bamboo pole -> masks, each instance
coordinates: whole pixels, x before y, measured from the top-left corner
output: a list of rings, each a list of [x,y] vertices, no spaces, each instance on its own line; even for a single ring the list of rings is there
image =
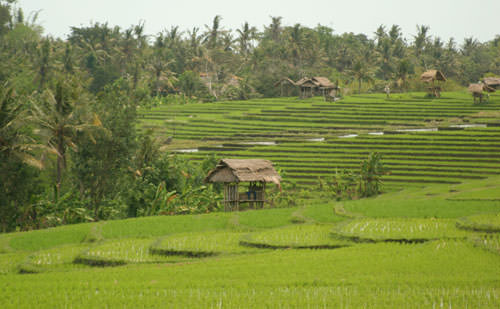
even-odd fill
[[[228,212],[226,211],[228,211],[229,194],[228,185],[226,182],[224,185],[224,211]]]
[[[239,211],[239,195],[238,184],[235,184],[235,190],[234,195],[235,193],[236,206],[236,210]]]
[[[264,181],[262,184],[262,203],[261,207],[263,208],[265,201],[266,196],[265,198],[266,183]]]

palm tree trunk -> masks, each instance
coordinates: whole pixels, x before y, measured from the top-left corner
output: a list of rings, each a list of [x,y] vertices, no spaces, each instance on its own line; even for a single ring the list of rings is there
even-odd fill
[[[155,83],[155,96],[159,96],[160,90],[160,79],[161,71],[157,71],[155,74],[156,78]]]
[[[58,200],[60,194],[60,190],[62,179],[62,171],[64,167],[64,142],[62,133],[59,133],[58,139],[57,142],[57,152],[58,150],[57,160],[56,189],[56,200]]]

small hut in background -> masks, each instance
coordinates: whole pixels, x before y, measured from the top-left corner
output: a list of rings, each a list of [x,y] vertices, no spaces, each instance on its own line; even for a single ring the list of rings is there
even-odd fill
[[[280,88],[280,95],[281,97],[286,96],[290,96],[296,86],[297,86],[295,82],[289,78],[282,78],[282,79],[275,83],[274,86],[277,87],[279,86]]]
[[[483,83],[487,86],[494,89],[500,89],[500,77],[487,77],[483,79]]]
[[[476,103],[476,102],[479,97],[479,103],[482,103],[484,94],[482,93],[487,92],[487,93],[491,92],[495,92],[495,89],[494,89],[483,83],[477,83],[475,84],[470,84],[468,88],[468,89],[472,94],[474,99],[474,103]]]
[[[326,99],[324,100],[329,100],[331,96],[335,97],[337,93],[339,88],[334,84],[327,78],[317,76],[319,77],[305,78],[301,79],[294,84],[302,89],[300,93],[300,98],[308,98],[313,96],[316,94],[321,95]]]
[[[438,83],[447,81],[444,75],[441,71],[435,70],[428,70],[421,75],[421,81],[422,81],[429,84],[428,89],[428,91],[429,95],[434,97],[439,98],[442,90],[442,86]],[[435,83],[438,82],[437,84]]]
[[[333,91],[337,91],[338,87],[329,80],[328,78],[324,77],[313,77],[312,79],[317,82],[318,86],[318,89],[326,100],[327,96],[328,95]]]
[[[212,183],[224,183],[224,207],[226,211],[239,210],[240,203],[249,203],[250,208],[262,207],[266,201],[265,194],[266,183],[274,183],[279,185],[281,178],[274,168],[271,161],[260,159],[222,159],[213,170],[209,172],[205,179],[205,182]],[[246,192],[239,192],[239,183],[249,183]]]
[[[301,99],[313,97],[316,89],[318,88],[318,83],[313,80],[314,79],[304,77],[295,83],[300,89],[300,97]]]

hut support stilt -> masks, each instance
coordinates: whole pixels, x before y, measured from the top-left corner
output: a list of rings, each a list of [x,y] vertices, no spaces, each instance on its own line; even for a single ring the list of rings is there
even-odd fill
[[[261,200],[259,207],[262,208],[263,208],[265,201],[265,197],[266,183],[264,182],[262,182],[262,194],[261,198],[262,202]]]

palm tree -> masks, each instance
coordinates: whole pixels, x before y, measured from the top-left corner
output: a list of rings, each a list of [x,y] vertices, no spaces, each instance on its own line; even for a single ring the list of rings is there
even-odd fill
[[[479,46],[479,42],[475,39],[473,37],[469,37],[464,39],[464,42],[462,46],[461,51],[464,56],[468,56],[472,55],[473,51]]]
[[[278,42],[280,39],[280,38],[282,31],[281,23],[282,17],[275,17],[271,16],[271,21],[272,19],[270,26],[267,28],[271,34],[271,37],[274,42]]]
[[[70,74],[74,73],[74,68],[73,51],[71,47],[71,44],[67,43],[66,45],[65,43],[65,49],[63,57],[63,70],[66,74]]]
[[[203,40],[203,35],[198,35],[199,28],[195,27],[191,30],[187,30],[188,39],[186,43],[188,47],[187,48],[187,56],[186,54],[187,62],[187,70],[196,71],[200,71],[204,70],[201,67],[196,70],[196,67],[201,65],[203,57],[204,50],[201,44],[202,38]]]
[[[303,46],[303,38],[304,40],[303,30],[302,26],[299,24],[295,24],[291,29],[291,31],[289,37],[289,47],[291,51],[293,61],[294,65],[295,66],[300,68],[301,66],[301,61]]]
[[[207,25],[205,25],[205,26],[207,30],[205,33],[205,39],[204,41],[210,49],[215,49],[217,46],[219,42],[219,36],[221,33],[220,26],[220,22],[222,18],[220,15],[216,15],[213,20],[212,25],[211,27]]]
[[[381,47],[380,46],[382,42],[387,36],[386,30],[384,25],[380,25],[377,29],[374,34],[375,34],[377,42],[377,47]]]
[[[51,44],[49,39],[44,39],[40,45],[37,50],[37,58],[36,62],[38,77],[39,86],[37,87],[40,92],[47,81],[49,73],[51,68]]]
[[[62,173],[66,166],[67,157],[65,152],[69,148],[76,149],[75,138],[77,132],[87,131],[92,127],[101,125],[99,118],[94,114],[94,125],[82,122],[81,118],[82,110],[77,110],[82,104],[78,86],[64,81],[59,81],[56,86],[55,93],[52,90],[48,89],[41,95],[40,100],[33,102],[32,120],[40,127],[36,131],[39,135],[46,139],[48,147],[57,155],[56,172],[56,189],[57,197],[59,196],[62,179]]]
[[[174,60],[166,60],[165,49],[157,49],[149,60],[148,68],[152,75],[153,76],[154,90],[155,95],[158,96],[161,92],[163,87],[162,84],[163,84],[170,88],[173,88],[173,83],[171,82],[175,80],[174,73],[168,68],[173,61]]]
[[[413,68],[410,62],[406,59],[402,59],[398,64],[397,69],[395,75],[396,78],[402,89],[403,88],[406,92],[408,89],[408,85],[407,81],[408,77],[409,74],[413,73]]]
[[[393,25],[389,31],[389,37],[391,41],[393,44],[397,41],[401,39],[402,34],[401,32],[401,28],[397,25]]]
[[[138,25],[134,26],[134,33],[136,41],[138,45],[137,47],[140,49],[145,48],[147,45],[147,35],[144,34],[144,21],[138,23]]]
[[[229,32],[223,32],[222,35],[222,41],[221,39],[222,45],[222,49],[226,52],[231,52],[232,50],[233,45],[235,41],[231,32],[227,31]]]
[[[26,168],[26,164],[33,166],[39,169],[43,167],[41,162],[34,157],[33,151],[39,146],[31,136],[31,132],[27,123],[24,111],[21,104],[23,100],[19,98],[13,88],[6,82],[0,86],[0,200],[0,231],[5,232],[16,226],[22,212],[20,207],[30,202],[31,198],[29,192],[34,192],[29,188],[33,188],[33,174],[32,169]]]
[[[418,57],[422,54],[424,49],[427,44],[429,39],[428,36],[428,32],[431,28],[429,26],[421,25],[417,25],[417,34],[414,38],[414,42],[415,52],[416,56]]]
[[[249,22],[245,22],[241,29],[237,29],[239,36],[238,40],[239,44],[240,52],[244,57],[246,59],[248,55],[253,39],[254,41],[257,37],[257,29],[254,27],[250,27],[248,23]]]
[[[203,36],[198,34],[200,28],[194,27],[193,28],[190,32],[189,30],[187,31],[189,39],[189,46],[191,50],[191,52],[195,55],[199,55],[199,53],[201,45],[201,41],[203,37]]]
[[[365,61],[364,63],[361,59],[357,59],[354,63],[354,64],[351,70],[350,70],[353,76],[358,82],[358,93],[361,93],[361,90],[362,82],[369,82],[373,81],[373,73],[371,69]]]
[[[13,87],[12,87],[6,82],[0,89],[0,157],[6,158],[11,157],[16,158],[22,162],[41,169],[43,166],[41,161],[35,158],[32,152],[35,148],[44,148],[37,144],[33,138],[24,130],[20,128],[25,125],[25,117],[22,106],[17,98]]]
[[[132,88],[135,90],[139,81],[144,62],[144,50],[147,44],[146,39],[148,37],[143,34],[144,28],[144,23],[142,22],[135,26],[131,27],[124,32],[124,36],[118,43],[121,45],[121,49],[115,49],[115,53],[119,56],[121,56],[121,58],[122,76],[126,68],[128,74],[130,74],[132,78]]]
[[[390,40],[386,38],[382,41],[381,46],[379,51],[379,55],[380,71],[382,79],[387,80],[392,72],[393,72],[392,61],[392,51],[391,47]]]

